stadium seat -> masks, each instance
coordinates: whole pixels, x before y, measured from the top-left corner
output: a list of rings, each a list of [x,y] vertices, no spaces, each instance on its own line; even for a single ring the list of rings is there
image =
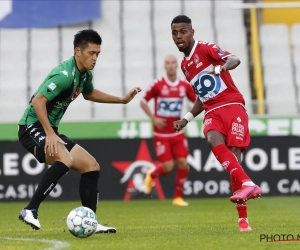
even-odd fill
[[[215,1],[215,12],[214,14],[215,18],[215,22],[217,29],[222,29],[222,28],[226,29],[230,29],[234,30],[239,27],[243,26],[244,22],[243,15],[243,10],[241,9],[233,9],[231,5],[235,4],[244,2],[241,0],[234,0],[228,1],[219,0]]]
[[[260,27],[260,33],[261,53],[263,72],[263,76],[265,88],[265,93],[266,105],[268,114],[296,114],[297,112],[296,86],[294,82],[292,62],[290,41],[289,40],[289,29],[287,24],[262,24]]]
[[[294,86],[292,85],[278,84],[274,84],[272,85],[266,85],[265,92],[266,101],[268,114],[279,115],[289,115],[296,114],[297,112],[296,92]]]
[[[291,39],[292,43],[294,46],[295,47],[300,47],[300,35],[299,37],[300,31],[300,23],[296,23],[291,26]]]
[[[284,24],[262,24],[260,27],[259,33],[260,37],[260,41],[262,46],[275,45],[279,46],[284,45],[282,46],[286,45],[286,47],[289,43],[289,30],[288,25]]]
[[[30,89],[32,93],[37,90],[38,86],[44,81],[45,77],[49,74],[51,70],[59,64],[59,43],[58,28],[45,28],[37,29],[33,28],[31,31],[31,39],[30,62]],[[51,45],[49,45],[49,39],[51,36]]]
[[[293,51],[293,62],[297,70],[300,66],[300,46],[294,46]]]
[[[199,1],[194,1],[184,0],[183,2],[184,14],[190,17],[192,21],[192,25],[195,32],[194,39],[199,40],[210,42],[214,42],[212,22],[212,1],[203,0]]]
[[[278,64],[291,65],[292,60],[291,59],[291,54],[290,47],[287,43],[287,45],[278,46],[274,45],[262,45],[261,48],[261,54],[262,64],[265,65],[276,65]]]
[[[155,47],[154,49],[156,61],[154,63],[154,67],[156,67],[156,76],[151,75],[151,78],[158,78],[165,75],[164,62],[166,56],[170,54],[174,55],[177,58],[179,65],[182,58],[183,58],[183,53],[179,52],[172,38],[171,23],[172,19],[180,13],[181,3],[178,1],[172,2],[172,8],[170,8],[170,3],[167,1],[154,1],[154,16],[153,20],[154,30],[154,36],[155,40],[154,43]],[[149,79],[147,83],[149,85],[153,79]],[[181,72],[180,67],[178,71],[179,75]]]
[[[121,53],[121,50],[120,23],[116,21],[116,17],[120,14],[120,1],[102,1],[102,10],[103,10],[101,18],[93,21],[92,24],[93,29],[98,31],[102,38],[101,52],[98,59],[97,64],[93,71],[93,81],[95,88],[106,93],[117,96],[123,96],[122,87]],[[97,120],[118,119],[122,119],[123,105],[109,104],[95,104],[92,105],[94,111],[94,115],[93,119]]]
[[[0,32],[0,99],[0,119],[2,123],[9,122],[17,123],[20,119],[28,103],[28,75],[27,71],[28,63],[27,51],[28,47],[28,34],[26,29],[1,29]]]
[[[152,46],[153,46],[150,28],[150,1],[124,1],[124,16],[123,23],[125,31],[124,35],[125,51],[125,88],[127,93],[132,87],[139,86],[143,89],[147,88],[149,83],[153,77],[153,63]],[[125,107],[128,119],[141,115],[142,117],[143,113],[140,107],[129,103]],[[132,101],[137,103],[137,99]]]
[[[277,85],[281,84],[284,85],[288,85],[293,86],[293,81],[292,68],[291,69],[290,65],[275,65],[269,66],[267,65],[263,67],[263,77],[265,86],[273,85]]]

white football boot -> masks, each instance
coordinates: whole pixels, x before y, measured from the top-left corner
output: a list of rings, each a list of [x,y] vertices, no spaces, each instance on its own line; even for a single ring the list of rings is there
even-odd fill
[[[116,229],[112,227],[106,227],[100,224],[99,225],[98,223],[97,228],[95,232],[95,234],[106,233],[116,233]]]
[[[22,210],[19,215],[19,220],[23,221],[25,224],[30,225],[33,229],[38,230],[42,227],[41,226],[40,223],[38,219],[38,215],[36,209],[30,210],[26,209],[22,209]]]

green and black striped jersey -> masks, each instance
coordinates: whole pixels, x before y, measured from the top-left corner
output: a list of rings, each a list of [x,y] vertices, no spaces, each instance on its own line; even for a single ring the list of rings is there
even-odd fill
[[[52,127],[57,127],[64,114],[71,102],[75,100],[80,94],[88,94],[92,92],[94,88],[92,81],[92,72],[89,70],[81,74],[77,67],[76,62],[74,57],[71,58],[63,62],[53,69],[48,75],[38,89],[34,94],[19,123],[19,125],[25,125],[32,124],[38,121],[38,118],[31,102],[34,97],[39,93],[46,97],[48,101],[46,105],[48,117],[50,123]]]

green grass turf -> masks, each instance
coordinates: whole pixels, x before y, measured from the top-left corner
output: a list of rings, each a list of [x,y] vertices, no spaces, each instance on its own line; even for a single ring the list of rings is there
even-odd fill
[[[237,215],[234,204],[230,203],[228,199],[189,199],[190,207],[173,207],[170,200],[161,201],[155,200],[127,201],[100,201],[97,213],[100,223],[118,228],[116,234],[99,234],[83,239],[76,238],[69,233],[66,226],[65,219],[71,209],[79,206],[80,202],[43,202],[39,211],[39,219],[42,226],[41,230],[35,231],[23,223],[17,220],[18,214],[26,203],[0,203],[1,214],[0,233],[0,249],[14,250],[57,249],[86,249],[90,250],[97,249],[111,249],[115,250],[122,249],[156,249],[160,250],[183,249],[231,249],[248,249],[300,249],[300,241],[288,242],[260,242],[260,234],[291,234],[296,237],[300,232],[300,201],[299,197],[275,197],[269,198],[265,197],[258,200],[252,200],[248,202],[248,215],[253,231],[240,233],[237,228]]]

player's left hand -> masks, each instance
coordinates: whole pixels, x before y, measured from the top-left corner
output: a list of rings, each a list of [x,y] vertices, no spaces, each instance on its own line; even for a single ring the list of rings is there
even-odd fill
[[[188,123],[189,122],[185,119],[181,119],[181,120],[174,121],[173,124],[174,129],[178,132],[184,128]]]
[[[136,87],[131,90],[125,95],[124,96],[122,99],[122,103],[126,104],[130,102],[135,96],[137,93],[141,92],[141,88],[140,87]]]
[[[218,76],[222,73],[220,72],[223,72],[227,70],[225,66],[217,65],[218,66],[214,66],[212,71],[207,72],[207,74],[215,74],[213,75]]]

